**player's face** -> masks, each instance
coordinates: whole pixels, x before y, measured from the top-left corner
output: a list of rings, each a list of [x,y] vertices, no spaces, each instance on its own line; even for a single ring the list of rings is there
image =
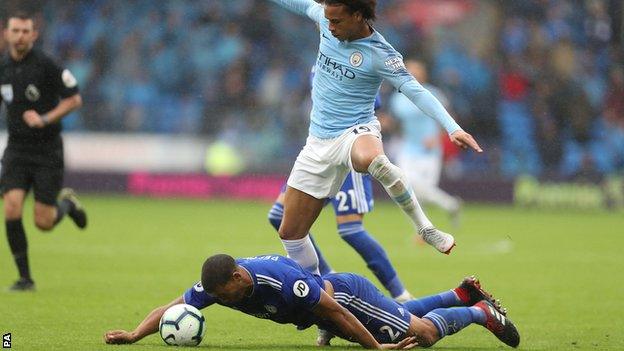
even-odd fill
[[[243,300],[247,293],[249,288],[242,280],[237,278],[235,273],[232,279],[229,280],[226,284],[216,287],[214,291],[210,293],[225,304],[233,304]]]
[[[334,37],[341,41],[350,40],[358,33],[360,32],[363,25],[367,25],[365,21],[363,21],[361,14],[357,12],[350,14],[347,7],[341,4],[336,5],[326,5],[324,10],[325,16],[329,22],[329,29]]]
[[[10,18],[7,27],[5,30],[5,39],[8,43],[10,48],[18,53],[22,53],[26,52],[32,48],[33,44],[37,37],[37,33],[34,28],[34,22],[30,19]]]

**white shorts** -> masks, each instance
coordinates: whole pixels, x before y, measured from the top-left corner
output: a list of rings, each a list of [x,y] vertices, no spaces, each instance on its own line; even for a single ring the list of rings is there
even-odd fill
[[[397,159],[397,165],[403,172],[408,182],[414,189],[424,187],[437,186],[439,182],[442,164],[441,156],[437,155],[408,155],[400,153]]]
[[[312,136],[308,136],[304,147],[298,156],[291,171],[287,184],[292,187],[318,199],[322,199],[335,196],[340,189],[348,173],[353,169],[350,156],[353,144],[358,137],[365,135],[373,135],[381,139],[381,128],[378,120],[370,123],[357,125],[346,130],[338,137],[330,139],[322,139]]]

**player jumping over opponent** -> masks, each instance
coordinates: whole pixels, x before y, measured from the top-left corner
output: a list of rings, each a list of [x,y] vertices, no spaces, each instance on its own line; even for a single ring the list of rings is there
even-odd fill
[[[482,151],[472,136],[461,129],[436,98],[419,84],[406,69],[401,56],[371,25],[375,17],[376,0],[325,0],[323,6],[311,0],[271,0],[276,3],[298,14],[306,16],[317,23],[320,31],[320,43],[312,92],[313,107],[311,113],[310,134],[291,171],[284,199],[284,216],[278,232],[288,255],[308,270],[318,273],[318,259],[308,233],[323,207],[325,199],[335,196],[349,171],[368,173],[382,184],[390,196],[412,220],[423,239],[442,253],[449,253],[455,244],[453,236],[436,229],[422,210],[409,184],[398,167],[391,163],[385,155],[381,139],[380,126],[374,113],[374,99],[383,80],[387,80],[424,112],[443,126],[454,143],[462,147]]]

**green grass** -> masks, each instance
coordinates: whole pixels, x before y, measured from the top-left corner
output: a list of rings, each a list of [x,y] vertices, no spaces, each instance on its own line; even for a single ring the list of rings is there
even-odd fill
[[[30,247],[31,266],[38,290],[34,293],[16,294],[4,290],[17,276],[5,240],[0,249],[0,333],[12,332],[14,350],[140,350],[165,349],[164,344],[156,334],[130,346],[107,346],[102,341],[103,332],[110,329],[131,329],[153,308],[174,299],[198,279],[201,263],[210,254],[224,252],[237,256],[284,252],[266,217],[270,203],[170,200],[117,197],[86,197],[84,201],[89,210],[90,226],[86,232],[80,232],[67,220],[51,233],[41,233],[32,227],[32,202],[26,205],[25,221]],[[461,229],[454,231],[459,245],[449,257],[413,243],[411,226],[401,212],[391,204],[378,203],[374,212],[367,217],[366,225],[386,249],[406,285],[416,295],[430,294],[454,287],[466,275],[476,273],[487,288],[502,299],[522,335],[521,350],[624,350],[624,287],[623,276],[624,217],[623,213],[527,210],[503,206],[470,205],[466,208]],[[314,349],[315,329],[297,332],[292,325],[282,326],[219,307],[204,309],[208,327],[207,335],[201,345],[202,349],[263,350]],[[313,229],[325,255],[337,270],[357,272],[373,278],[357,255],[336,235],[332,210],[327,209]],[[460,333],[440,341],[434,348],[444,350],[500,350],[506,348],[482,327],[472,326]],[[443,229],[448,229],[448,221],[442,212],[430,209],[431,218]],[[351,344],[336,340],[336,345],[344,348]]]

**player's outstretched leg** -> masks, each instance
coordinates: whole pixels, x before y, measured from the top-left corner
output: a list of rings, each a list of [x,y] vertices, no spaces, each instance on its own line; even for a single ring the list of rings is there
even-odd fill
[[[276,231],[278,231],[282,221],[284,209],[282,204],[276,200],[269,212],[268,217],[270,223]],[[320,249],[313,238],[312,233],[309,233],[311,240],[318,257],[319,263],[319,270],[322,275],[328,274],[334,271],[333,270],[324,257]]]
[[[388,194],[411,219],[415,224],[419,233],[426,242],[442,253],[449,254],[455,244],[453,236],[447,233],[437,230],[426,216],[423,211],[413,191],[399,168],[391,163],[385,155],[378,155],[370,164],[368,168],[368,172],[383,185]]]
[[[457,288],[437,294],[411,300],[404,303],[409,312],[418,317],[422,317],[429,312],[435,309],[442,308],[446,308],[464,306],[471,306],[483,300],[490,302],[497,310],[501,314],[506,315],[507,311],[501,306],[499,301],[481,287],[479,280],[475,276],[465,277]]]
[[[496,310],[492,304],[486,300],[478,302],[475,306],[469,307],[440,308],[432,311],[423,316],[423,320],[427,320],[431,322],[437,331],[437,337],[431,340],[425,340],[428,344],[423,346],[431,346],[432,344],[445,337],[456,333],[473,323],[484,326],[500,340],[506,344],[513,347],[517,347],[519,343],[519,334],[512,322]]]
[[[516,348],[520,342],[520,337],[517,329],[510,319],[508,319],[505,315],[501,314],[495,306],[487,300],[483,300],[474,305],[473,307],[481,309],[485,314],[486,318],[486,322],[482,325],[495,335],[500,340],[509,346]]]
[[[28,245],[26,235],[22,223],[22,218],[10,220],[5,220],[6,231],[8,243],[14,258],[15,264],[18,269],[20,277],[9,289],[9,291],[31,291],[35,289],[35,284],[30,275],[30,272],[28,256]]]
[[[62,219],[65,214],[69,215],[69,216],[79,229],[84,229],[87,225],[87,216],[86,212],[81,204],[78,199],[74,190],[70,188],[63,188],[60,192],[58,198],[57,217],[55,222],[58,223]]]

